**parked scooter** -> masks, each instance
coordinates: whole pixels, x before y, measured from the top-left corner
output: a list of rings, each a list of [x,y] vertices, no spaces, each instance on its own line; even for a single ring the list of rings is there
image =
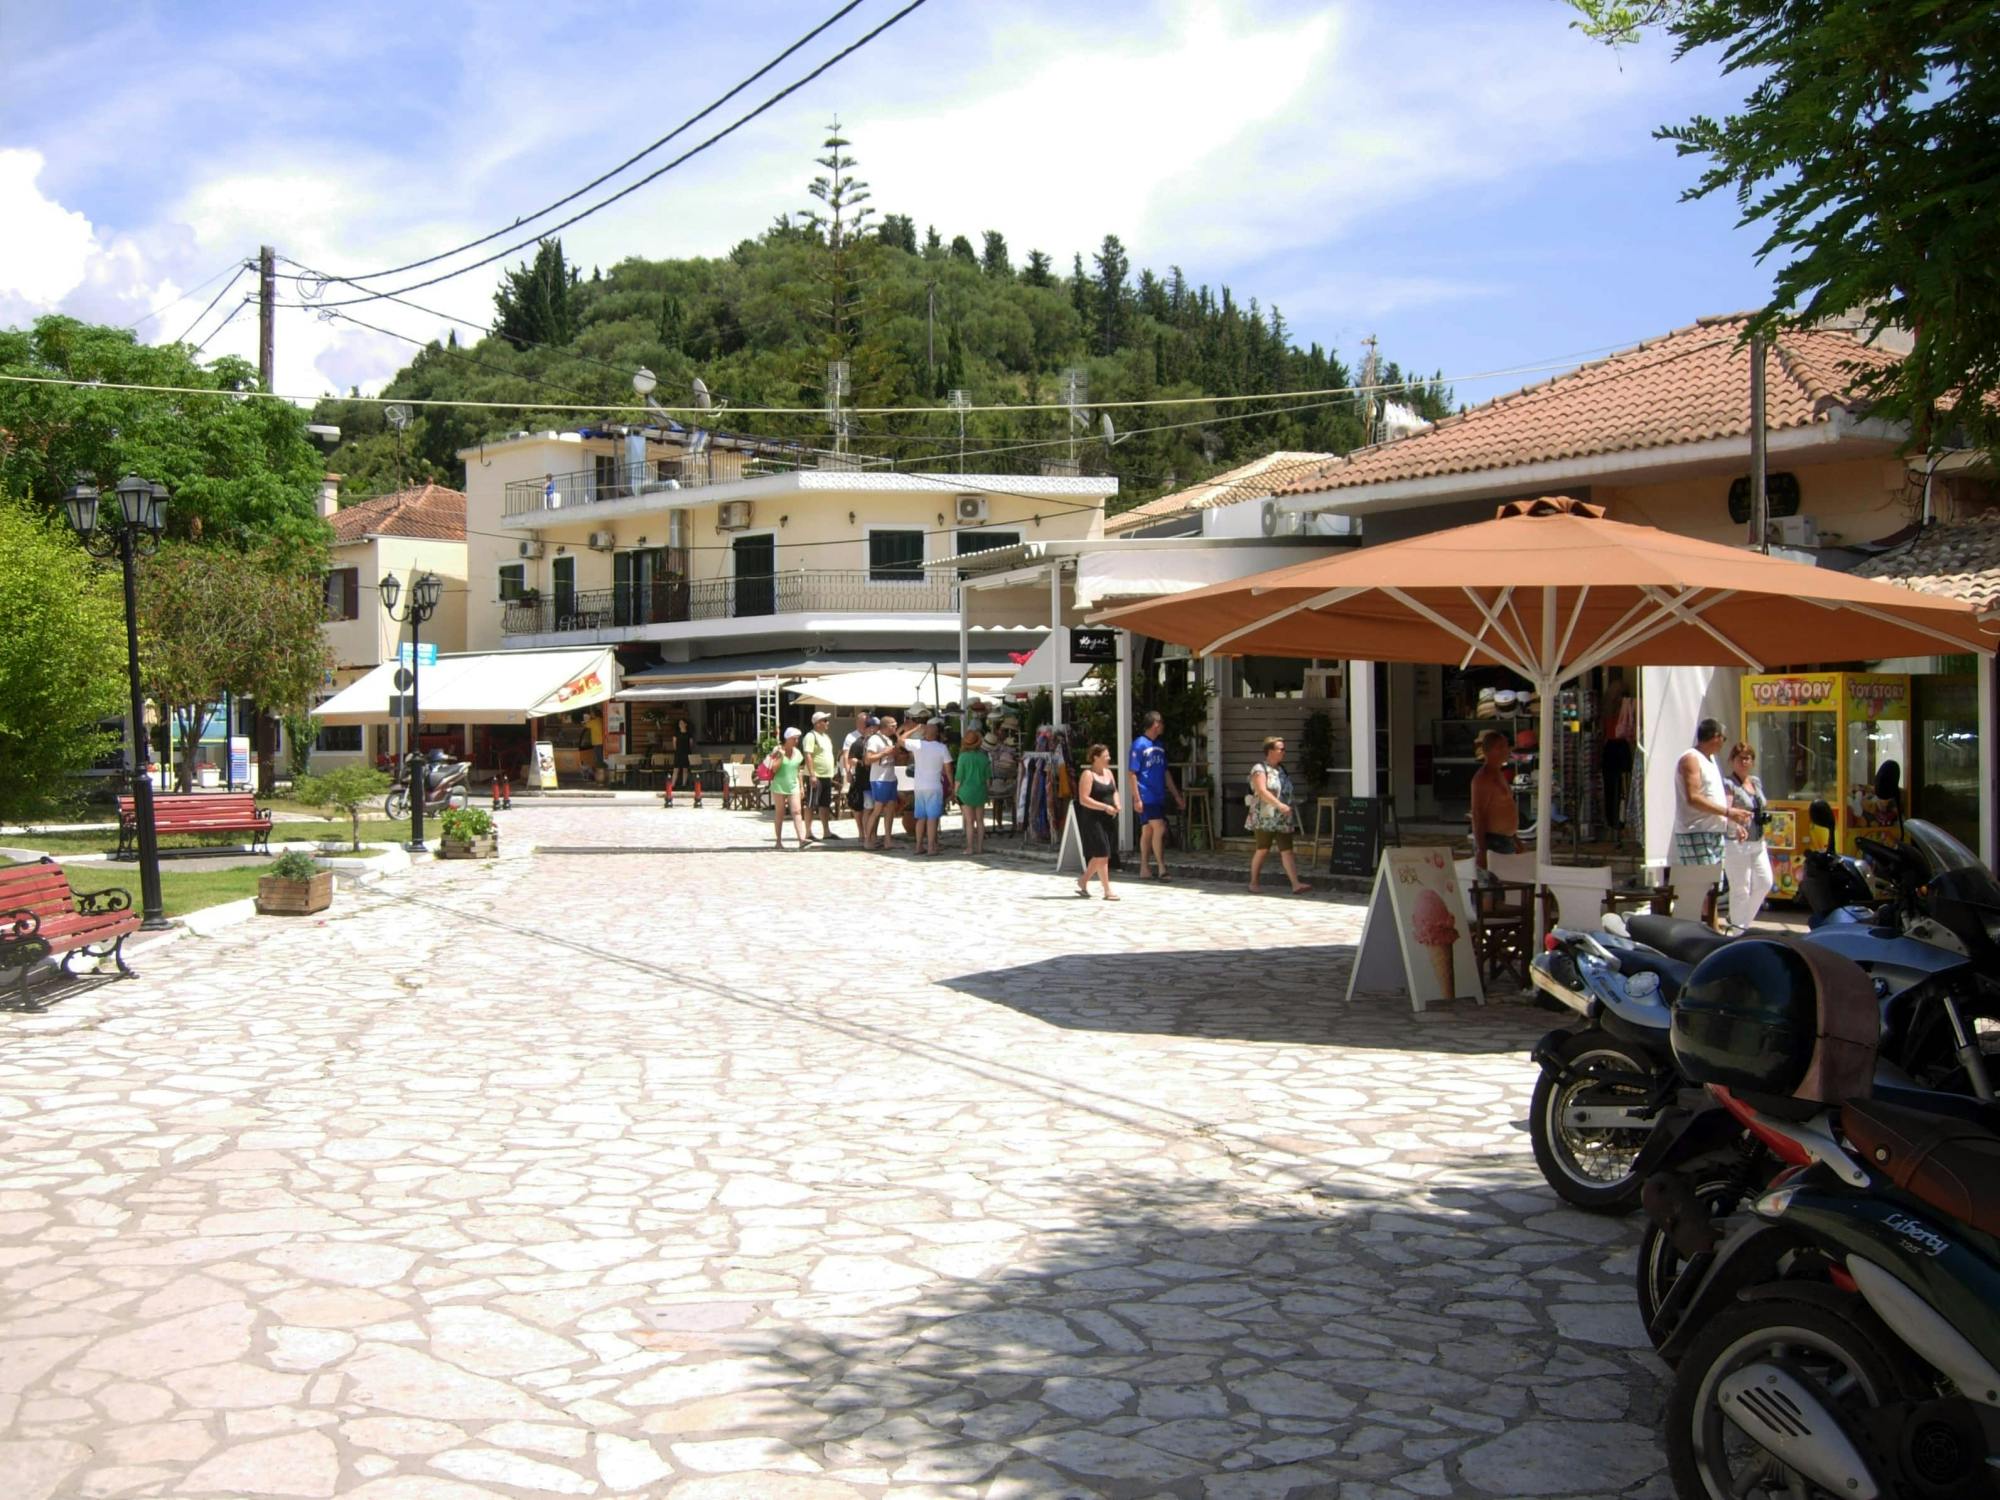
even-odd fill
[[[471,767],[468,762],[453,759],[434,749],[425,760],[412,757],[425,788],[424,810],[427,814],[443,810],[448,807],[461,808],[470,806],[471,795],[468,780]],[[407,781],[398,780],[387,795],[384,806],[385,816],[393,821],[408,818],[411,811]]]
[[[1711,1109],[1674,1067],[1670,1042],[1671,1006],[1696,964],[1732,940],[1697,924],[1654,915],[1625,919],[1626,936],[1554,930],[1530,970],[1534,984],[1580,1012],[1587,1024],[1550,1032],[1530,1053],[1542,1068],[1530,1109],[1530,1135],[1539,1168],[1562,1198],[1580,1207],[1621,1214],[1636,1206],[1646,1176],[1671,1164],[1728,1147],[1738,1132],[1705,1116]],[[1828,920],[1804,939],[1851,959],[1871,975],[1881,1004],[1882,1054],[1914,1084],[1992,1097],[1992,1087],[1973,1027],[1978,1016],[2000,1015],[2000,946],[1978,913],[1989,899],[2000,904],[2000,887],[1969,850],[1934,825],[1912,820],[1901,844],[1868,843],[1869,861],[1894,882],[1895,896],[1868,920]]]
[[[1660,1316],[1667,1324],[1660,1351],[1678,1366],[1667,1410],[1666,1444],[1676,1492],[1686,1500],[1738,1497],[1907,1497],[1936,1500],[1994,1494],[2000,1429],[2000,1112],[1984,1102],[1872,1086],[1879,1012],[1868,977],[1815,944],[1751,940],[1700,966],[1675,1014],[1675,1051],[1684,1073],[1709,1087],[1782,1167],[1746,1220],[1723,1240],[1712,1223]]]

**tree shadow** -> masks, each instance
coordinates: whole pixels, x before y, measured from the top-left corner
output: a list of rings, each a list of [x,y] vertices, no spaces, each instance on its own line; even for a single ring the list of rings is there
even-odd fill
[[[1470,1054],[1525,1051],[1559,1020],[1530,1002],[1530,991],[1493,991],[1483,1007],[1467,999],[1436,1003],[1420,1014],[1412,1011],[1405,995],[1359,992],[1350,1003],[1345,990],[1356,950],[1351,943],[1220,950],[1064,954],[1014,966],[940,978],[938,984],[1069,1030]],[[1231,983],[1238,976],[1255,976],[1255,983]]]
[[[678,1356],[619,1396],[627,1406],[658,1402],[641,1425],[666,1444],[752,1443],[772,1471],[819,1469],[818,1484],[907,1485],[927,1496],[1229,1500],[1298,1497],[1665,1494],[1654,1428],[1662,1390],[1629,1293],[1631,1226],[1563,1209],[1521,1169],[1490,1175],[1481,1185],[1410,1189],[1386,1196],[1327,1194],[1312,1202],[1194,1173],[1115,1174],[1079,1201],[1072,1190],[1018,1196],[961,1220],[919,1197],[889,1201],[871,1243],[820,1242],[802,1294],[717,1300],[714,1291],[653,1296],[638,1306],[640,1344]]]

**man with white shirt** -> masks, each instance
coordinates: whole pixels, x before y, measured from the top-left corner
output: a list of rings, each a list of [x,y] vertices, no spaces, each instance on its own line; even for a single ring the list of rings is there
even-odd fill
[[[951,756],[942,738],[941,724],[931,720],[903,742],[911,755],[915,790],[913,803],[916,854],[938,854],[939,829],[944,807],[952,789]]]

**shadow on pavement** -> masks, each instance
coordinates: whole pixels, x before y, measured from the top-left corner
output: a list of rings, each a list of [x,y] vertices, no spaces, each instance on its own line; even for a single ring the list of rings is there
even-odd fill
[[[1318,1202],[1239,1196],[1222,1183],[1171,1172],[1110,1176],[1078,1206],[1073,1183],[1051,1180],[970,1221],[943,1217],[921,1197],[881,1198],[879,1243],[821,1241],[806,1295],[716,1301],[713,1291],[652,1298],[639,1307],[641,1344],[680,1355],[620,1399],[663,1404],[642,1425],[668,1444],[761,1443],[769,1468],[823,1471],[797,1491],[812,1498],[858,1495],[842,1482],[918,1486],[907,1494],[1007,1497],[1176,1497],[1187,1500],[1434,1495],[1665,1495],[1655,1434],[1660,1387],[1629,1293],[1630,1225],[1564,1211],[1540,1185],[1516,1170],[1477,1186]]]
[[[1246,949],[1073,954],[940,979],[941,986],[999,1004],[1063,1029],[1454,1053],[1522,1052],[1561,1020],[1514,991],[1494,995],[1483,1008],[1468,1000],[1434,1005],[1419,1016],[1398,995],[1364,994],[1347,1003],[1344,990],[1356,949],[1349,944]]]

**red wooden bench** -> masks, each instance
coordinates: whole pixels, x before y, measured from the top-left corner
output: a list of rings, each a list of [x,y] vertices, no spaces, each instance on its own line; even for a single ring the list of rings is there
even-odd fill
[[[253,794],[211,793],[207,794],[156,794],[154,801],[155,828],[158,835],[233,832],[249,832],[251,852],[256,852],[261,843],[266,854],[273,820],[271,812],[257,808]],[[118,797],[120,828],[119,858],[136,855],[138,834],[133,797],[125,795]]]
[[[113,957],[121,974],[133,974],[122,955],[122,943],[141,926],[141,914],[133,909],[130,892],[120,889],[75,893],[64,870],[49,857],[36,862],[0,869],[0,974],[17,970],[15,998],[0,1002],[0,1008],[31,1010],[42,1009],[29,1001],[29,974],[39,962],[60,953],[65,976],[76,954]]]

